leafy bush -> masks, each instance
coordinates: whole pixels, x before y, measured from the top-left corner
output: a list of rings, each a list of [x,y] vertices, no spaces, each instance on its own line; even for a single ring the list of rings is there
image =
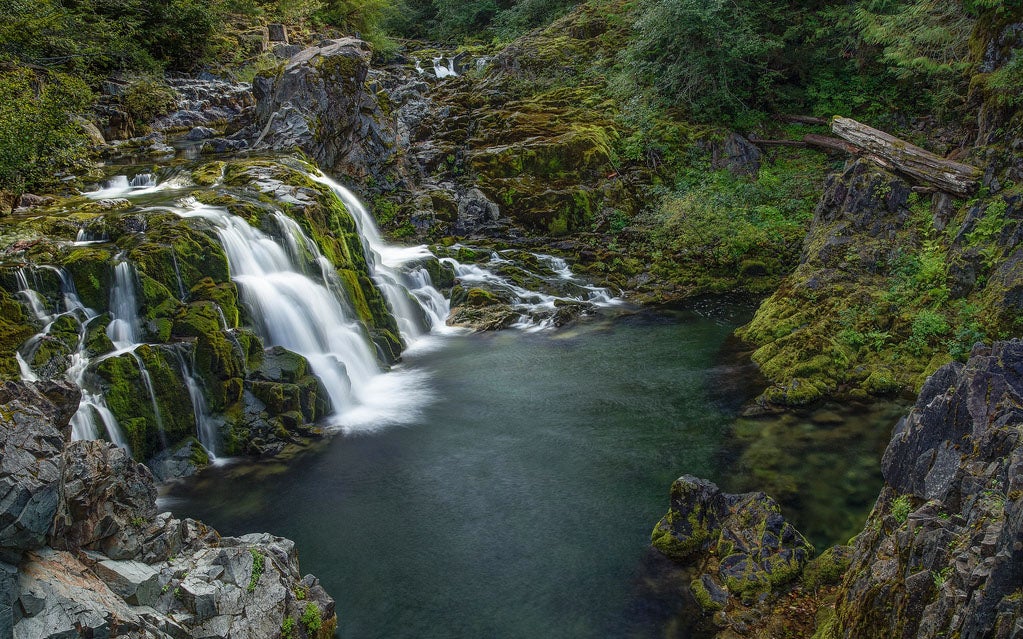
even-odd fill
[[[309,602],[305,607],[301,618],[301,622],[310,635],[314,634],[320,630],[322,626],[321,614],[318,605],[313,602]]]
[[[17,194],[53,185],[60,173],[77,169],[86,161],[88,153],[88,141],[81,127],[73,119],[74,115],[85,110],[93,96],[83,81],[65,74],[53,73],[39,75],[23,67],[0,72],[0,190]]]
[[[127,113],[137,125],[148,123],[156,117],[168,113],[176,106],[177,96],[171,88],[163,84],[148,80],[132,83],[125,92],[121,99],[122,105]]]

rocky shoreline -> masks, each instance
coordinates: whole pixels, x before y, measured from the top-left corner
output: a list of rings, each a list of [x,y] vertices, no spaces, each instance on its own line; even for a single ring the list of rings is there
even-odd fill
[[[814,549],[783,517],[776,503],[762,492],[728,496],[706,480],[685,476],[673,484],[669,512],[653,529],[652,544],[661,554],[692,571],[687,591],[692,613],[707,615],[718,639],[767,636],[787,624],[816,625],[815,639],[890,637],[1011,638],[1023,634],[1023,404],[1023,339],[975,347],[967,364],[948,363],[927,380],[913,409],[896,425],[882,463],[885,484],[863,530],[845,546],[831,547],[809,562]],[[795,615],[778,604],[795,598],[808,598],[814,603]]]
[[[155,482],[149,469],[131,459],[123,449],[101,441],[71,441],[69,419],[77,408],[80,391],[67,382],[4,382],[0,389],[0,485],[4,485],[0,509],[0,638],[41,639],[74,636],[124,636],[175,639],[187,637],[261,637],[324,638],[332,636],[337,623],[334,601],[311,575],[301,576],[294,542],[264,533],[225,538],[204,523],[157,512]]]

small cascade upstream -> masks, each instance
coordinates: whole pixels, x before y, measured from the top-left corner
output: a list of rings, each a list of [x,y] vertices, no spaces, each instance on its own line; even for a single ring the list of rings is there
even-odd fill
[[[447,62],[445,65],[445,57],[436,57],[432,60],[434,72],[437,78],[454,77],[459,76],[455,68],[455,60],[451,57],[446,58]]]

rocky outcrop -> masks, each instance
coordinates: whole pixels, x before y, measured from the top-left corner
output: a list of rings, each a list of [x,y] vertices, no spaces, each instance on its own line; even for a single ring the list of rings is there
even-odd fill
[[[847,393],[855,399],[917,390],[929,374],[952,359],[963,359],[973,343],[987,336],[1014,333],[1023,304],[1023,269],[1017,268],[1023,258],[1023,195],[1010,195],[958,206],[943,195],[920,195],[903,180],[860,160],[850,162],[841,173],[830,176],[805,240],[799,266],[760,307],[751,322],[736,333],[756,349],[752,356],[772,384],[761,397],[768,402],[793,406],[810,404],[830,395]]]
[[[852,561],[837,598],[834,615],[819,627],[817,638],[887,637],[959,637],[966,639],[1016,637],[1023,633],[1023,411],[1023,339],[975,348],[967,364],[948,364],[928,379],[913,410],[898,424],[881,463],[886,484],[861,534],[854,539]]]
[[[277,637],[285,633],[295,638],[331,636],[336,625],[334,603],[313,576],[301,576],[293,542],[266,534],[225,537],[197,521],[175,519],[168,513],[157,515],[155,481],[146,467],[133,461],[124,450],[99,441],[70,443],[68,421],[78,403],[77,390],[65,383],[5,383],[0,390],[0,479],[6,490],[0,505],[0,636],[28,639],[104,636],[150,637],[160,639],[192,637]]]
[[[377,96],[365,85],[369,68],[370,50],[368,43],[355,38],[341,38],[302,50],[290,58],[279,72],[272,76],[260,75],[254,80],[253,91],[256,101],[253,126],[238,135],[249,139],[253,148],[289,151],[301,148],[328,171],[357,178],[379,174],[379,168],[389,162],[394,152],[393,134],[379,123],[384,119]]]
[[[653,546],[671,560],[692,568],[688,591],[702,613],[714,615],[714,624],[720,629],[745,628],[751,614],[748,607],[772,598],[781,588],[801,575],[804,567],[814,552],[812,545],[782,516],[778,504],[764,493],[726,494],[710,481],[684,475],[673,483],[669,511],[654,528],[651,539]]]

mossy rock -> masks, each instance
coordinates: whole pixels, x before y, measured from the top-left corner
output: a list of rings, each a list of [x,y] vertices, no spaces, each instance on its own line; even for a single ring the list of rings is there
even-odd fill
[[[21,305],[17,300],[5,291],[0,288],[0,379],[20,379],[20,369],[15,357],[18,348],[38,331],[30,323],[29,319]]]
[[[62,266],[70,274],[79,297],[84,305],[98,312],[104,312],[108,310],[109,300],[109,293],[112,288],[113,272],[112,265],[112,255],[108,250],[91,247],[80,247],[72,250],[62,259]]]
[[[884,368],[872,371],[862,385],[863,389],[871,394],[880,396],[896,394],[902,389],[902,384],[899,383],[895,375],[890,369]]]
[[[43,336],[35,345],[28,362],[33,371],[43,379],[56,379],[62,377],[71,363],[71,356],[74,350],[61,340],[48,336]]]
[[[225,163],[220,161],[214,161],[202,165],[192,170],[191,175],[192,180],[198,185],[203,186],[211,186],[223,178]]]
[[[774,385],[764,391],[762,397],[769,402],[780,405],[795,407],[807,406],[823,399],[828,391],[828,386],[824,383],[801,378],[794,378],[786,385]]]
[[[219,332],[222,328],[220,314],[215,303],[211,301],[201,301],[179,306],[176,311],[173,322],[172,335],[178,338],[187,338]]]
[[[121,426],[136,460],[146,461],[165,447],[174,445],[195,433],[196,425],[187,388],[181,376],[177,359],[169,347],[156,347],[144,344],[137,347],[134,354],[127,353],[101,360],[93,369],[102,382],[107,405]],[[150,396],[149,389],[142,375],[139,360],[144,364],[156,397]]]
[[[264,347],[262,339],[252,331],[247,329],[238,329],[234,331],[234,336],[244,355],[245,367],[246,371],[253,371],[262,365],[264,356]]]
[[[849,546],[834,546],[826,550],[814,559],[807,563],[803,571],[802,583],[806,588],[814,590],[824,586],[832,586],[840,583],[851,561],[853,549]]]
[[[107,329],[111,320],[109,313],[105,313],[92,319],[87,326],[85,338],[85,347],[87,355],[91,358],[95,358],[99,356],[104,355],[114,350],[114,346],[107,333]]]
[[[216,304],[222,312],[224,320],[228,328],[237,328],[241,319],[238,302],[238,291],[236,285],[230,281],[218,283],[211,278],[207,277],[201,280],[188,291],[188,301],[210,301]]]

